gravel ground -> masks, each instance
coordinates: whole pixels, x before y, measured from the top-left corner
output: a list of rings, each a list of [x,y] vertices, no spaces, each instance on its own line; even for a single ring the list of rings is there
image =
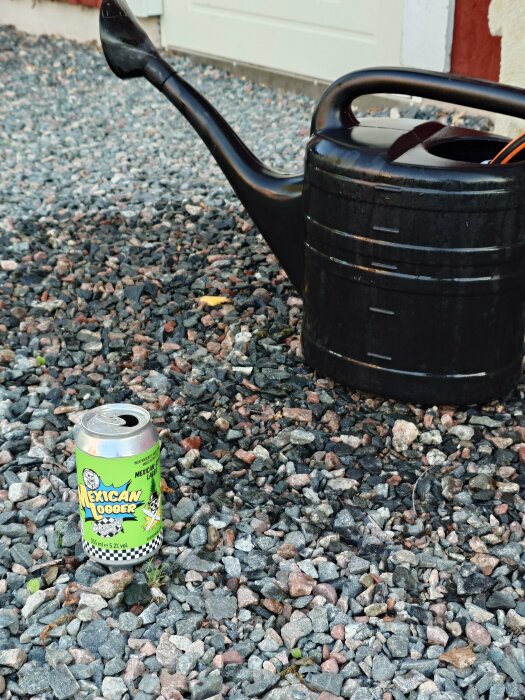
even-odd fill
[[[1,698],[210,699],[328,700],[341,697],[356,700],[519,700],[525,696],[524,504],[525,418],[523,414],[523,383],[506,402],[479,407],[425,409],[359,394],[318,376],[302,363],[300,345],[301,303],[207,152],[178,114],[144,81],[118,82],[95,49],[49,38],[34,39],[0,27],[0,234],[1,238],[0,465],[0,694]],[[112,573],[86,560],[79,541],[72,435],[80,411],[113,400],[140,403],[151,411],[162,435],[166,541],[155,567]],[[256,151],[277,167],[299,165],[313,107],[309,98],[272,90],[175,58],[178,68],[214,102]],[[198,300],[202,295],[224,295],[232,301],[212,308]]]

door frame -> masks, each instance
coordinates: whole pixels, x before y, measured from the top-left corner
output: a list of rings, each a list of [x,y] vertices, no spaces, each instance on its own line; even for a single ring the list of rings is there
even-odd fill
[[[401,55],[401,65],[409,67],[446,72],[450,71],[455,11],[455,0],[405,0],[404,10],[402,48]]]

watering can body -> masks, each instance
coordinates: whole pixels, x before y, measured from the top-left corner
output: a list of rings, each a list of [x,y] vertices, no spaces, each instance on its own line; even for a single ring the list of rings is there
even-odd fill
[[[434,122],[373,118],[347,129],[333,130],[314,135],[307,148],[305,176],[305,240],[303,348],[305,359],[322,373],[377,394],[426,403],[471,403],[502,395],[511,390],[521,374],[524,330],[524,257],[525,235],[523,201],[525,169],[521,166],[492,168],[479,162],[496,154],[505,142],[494,135],[444,127]]]
[[[412,94],[525,117],[525,93],[516,88],[433,73],[387,69],[361,71],[345,76],[328,88],[314,114],[303,176],[272,172],[251,153],[209,103],[161,59],[132,16],[124,0],[102,0],[101,35],[105,55],[113,71],[121,78],[144,76],[182,112],[203,139],[304,300],[303,345],[305,360],[320,372],[350,386],[381,395],[422,403],[474,403],[506,395],[515,385],[521,373],[525,324],[525,230],[524,217],[525,165],[493,166],[481,164],[494,156],[508,140],[486,133],[417,120],[371,118],[358,121],[352,111],[352,101],[364,93],[381,92]]]

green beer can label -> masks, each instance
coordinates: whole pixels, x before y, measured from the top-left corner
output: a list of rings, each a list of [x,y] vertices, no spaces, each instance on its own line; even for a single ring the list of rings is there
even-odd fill
[[[143,556],[156,549],[161,540],[162,518],[160,471],[160,443],[156,442],[149,450],[135,456],[119,458],[96,457],[76,449],[76,456],[79,506],[83,528],[83,539],[86,552],[108,561],[129,561]]]

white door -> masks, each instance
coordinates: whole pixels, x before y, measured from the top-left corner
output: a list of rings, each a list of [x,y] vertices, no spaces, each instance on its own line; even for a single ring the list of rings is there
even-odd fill
[[[164,0],[162,23],[163,44],[183,50],[247,63],[289,73],[331,81],[349,71],[364,67],[400,64],[404,0]]]

